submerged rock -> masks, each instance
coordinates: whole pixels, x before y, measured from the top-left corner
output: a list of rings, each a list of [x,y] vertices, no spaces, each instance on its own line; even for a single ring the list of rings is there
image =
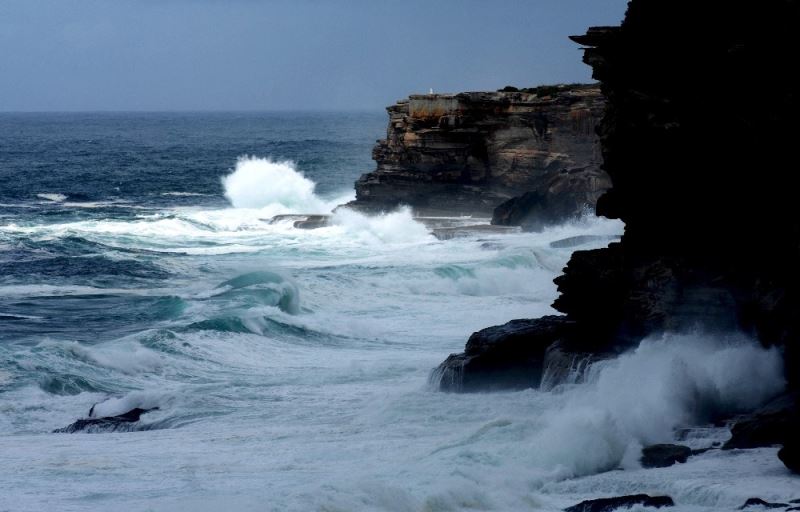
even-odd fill
[[[299,229],[316,229],[329,226],[330,224],[330,215],[310,215],[304,220],[299,220],[294,222],[293,227]]]
[[[606,242],[618,241],[620,237],[616,236],[588,235],[579,235],[554,241],[549,244],[551,248],[572,248],[591,243],[601,242],[605,241]]]
[[[78,432],[95,433],[106,433],[122,431],[141,430],[146,429],[132,425],[139,421],[141,416],[158,408],[143,409],[137,407],[119,415],[99,418],[90,418],[80,419],[66,427],[54,430],[53,433],[74,433]]]
[[[652,507],[657,508],[674,506],[674,502],[670,496],[658,496],[652,497],[645,494],[632,495],[588,500],[564,509],[565,512],[610,512],[622,508],[630,508],[636,505],[644,507]]]
[[[442,227],[432,229],[432,233],[438,240],[448,240],[458,238],[469,237],[479,235],[492,235],[513,233],[519,230],[519,228],[503,226],[494,226],[486,224],[480,225],[472,225],[452,227]]]
[[[292,222],[294,227],[298,229],[315,229],[330,226],[331,215],[323,214],[281,214],[274,216],[267,221],[271,224],[274,224],[284,222]]]
[[[669,467],[676,463],[685,463],[693,453],[692,449],[686,446],[671,444],[658,444],[645,447],[642,451],[642,456],[639,460],[644,468],[658,468]]]

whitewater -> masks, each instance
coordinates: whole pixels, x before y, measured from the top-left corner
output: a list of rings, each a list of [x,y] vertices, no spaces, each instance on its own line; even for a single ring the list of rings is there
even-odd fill
[[[352,198],[349,181],[322,186],[304,171],[302,160],[241,154],[216,171],[208,186],[190,190],[152,186],[142,197],[119,191],[85,198],[61,187],[7,197],[0,218],[0,326],[0,510],[288,510],[357,511],[559,510],[585,499],[636,493],[673,496],[680,511],[730,511],[754,495],[774,502],[799,498],[796,483],[770,449],[710,451],[670,468],[646,471],[637,462],[642,445],[678,440],[697,449],[726,440],[727,430],[708,421],[757,406],[783,390],[780,354],[739,335],[661,334],[613,360],[600,361],[549,390],[466,394],[441,393],[428,383],[431,372],[449,353],[461,351],[471,332],[513,319],[553,314],[556,278],[574,250],[600,247],[623,232],[623,224],[590,216],[536,233],[483,234],[440,241],[407,208],[372,217],[334,207]],[[52,433],[82,418],[118,415],[135,408],[152,409],[123,432]],[[291,219],[272,221],[277,214],[331,214],[331,225],[313,230],[296,229]],[[583,234],[598,237],[573,249],[550,243]],[[450,219],[468,224],[476,219]]]

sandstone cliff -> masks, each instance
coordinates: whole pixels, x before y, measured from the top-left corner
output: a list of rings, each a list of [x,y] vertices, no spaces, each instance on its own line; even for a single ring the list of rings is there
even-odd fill
[[[574,85],[515,91],[414,95],[388,108],[389,122],[386,139],[379,140],[372,153],[378,169],[361,177],[355,184],[357,199],[346,206],[369,212],[385,211],[402,204],[409,205],[422,214],[467,214],[491,216],[497,206],[515,196],[534,191],[558,203],[559,215],[569,215],[586,203],[593,206],[597,198],[609,185],[606,175],[599,170],[600,152],[594,128],[602,114],[604,102],[597,86]],[[568,189],[572,208],[564,208],[563,191]],[[525,215],[516,218],[499,223],[520,225]]]

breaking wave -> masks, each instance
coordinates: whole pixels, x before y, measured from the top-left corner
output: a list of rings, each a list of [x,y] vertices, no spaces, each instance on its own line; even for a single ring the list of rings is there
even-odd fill
[[[316,183],[297,170],[296,164],[290,160],[278,161],[267,158],[244,156],[239,158],[232,173],[221,178],[225,196],[234,208],[253,209],[261,210],[263,215],[271,216],[289,213],[316,214],[327,214],[340,204],[352,198],[351,192],[328,201],[315,194]]]
[[[617,358],[594,363],[586,370],[586,383],[569,389],[561,398],[562,405],[544,415],[543,428],[535,437],[538,463],[560,478],[582,476],[612,469],[631,461],[635,464],[642,446],[673,441],[677,429],[699,425],[756,407],[782,391],[785,385],[782,369],[782,358],[777,349],[766,349],[741,336],[724,337],[699,334],[686,335],[666,334],[642,341],[638,348]]]

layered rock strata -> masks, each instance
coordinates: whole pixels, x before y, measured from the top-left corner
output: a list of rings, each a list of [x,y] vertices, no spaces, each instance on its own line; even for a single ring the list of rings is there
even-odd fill
[[[597,86],[587,84],[514,91],[414,95],[387,108],[390,117],[386,139],[378,141],[372,153],[378,169],[361,177],[355,184],[357,198],[348,207],[371,213],[391,210],[400,205],[408,205],[421,215],[467,215],[491,217],[497,205],[528,192],[534,192],[553,204],[545,208],[547,223],[577,214],[587,205],[592,208],[599,195],[609,187],[608,177],[600,170],[600,152],[594,128],[602,114],[604,101]],[[519,213],[515,216],[501,215],[497,224],[522,226],[526,215]]]

